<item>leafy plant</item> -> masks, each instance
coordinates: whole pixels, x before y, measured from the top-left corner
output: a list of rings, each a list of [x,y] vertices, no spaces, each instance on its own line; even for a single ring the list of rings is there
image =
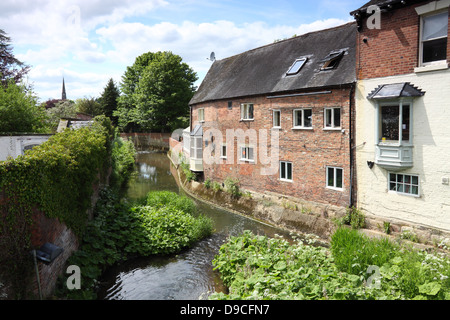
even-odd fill
[[[366,224],[365,221],[365,215],[361,211],[354,207],[347,209],[347,215],[343,217],[342,222],[347,225],[349,225],[354,229],[359,229],[364,228]]]
[[[239,182],[239,180],[230,178],[227,178],[224,182],[226,192],[227,192],[233,196],[234,198],[238,198],[243,195],[242,194],[240,191]]]
[[[89,224],[83,239],[81,248],[69,259],[68,263],[79,266],[82,271],[82,291],[68,291],[64,285],[66,280],[64,276],[60,278],[58,296],[73,299],[95,299],[95,292],[97,285],[97,280],[107,267],[119,262],[138,256],[149,256],[157,254],[168,254],[175,253],[210,235],[213,227],[211,219],[203,216],[193,215],[195,211],[195,205],[192,200],[172,192],[153,192],[148,194],[146,204],[137,206],[121,201],[117,192],[111,189],[106,189],[101,191],[101,197],[96,207],[96,218]]]

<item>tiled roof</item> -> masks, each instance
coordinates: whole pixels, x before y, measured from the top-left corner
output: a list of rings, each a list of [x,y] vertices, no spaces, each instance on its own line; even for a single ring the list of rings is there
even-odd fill
[[[221,60],[214,62],[198,90],[191,101],[191,105],[208,101],[228,99],[250,96],[276,94],[301,90],[334,86],[356,82],[356,23],[349,23],[338,27],[306,34],[258,48]],[[338,66],[334,70],[321,71],[324,57],[331,56],[340,50],[345,52]],[[302,58],[307,58],[307,62],[296,75],[289,76],[285,74],[296,60]]]

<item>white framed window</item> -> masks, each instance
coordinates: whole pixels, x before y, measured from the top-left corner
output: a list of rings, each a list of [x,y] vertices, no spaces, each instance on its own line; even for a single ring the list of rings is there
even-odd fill
[[[325,108],[324,113],[324,128],[327,129],[341,129],[341,108]]]
[[[419,55],[420,59],[419,63],[421,66],[425,66],[442,63],[446,63],[447,57],[448,31],[448,8],[446,11],[437,13],[426,14],[421,16],[420,45],[420,50]]]
[[[280,161],[280,179],[281,181],[285,181],[292,182],[293,180],[293,173],[292,168],[293,170],[292,162],[282,161]]]
[[[327,188],[329,188],[339,190],[343,190],[343,170],[342,168],[334,167],[327,167],[326,170],[326,174]]]
[[[420,180],[418,175],[409,175],[405,174],[389,173],[389,192],[394,192],[398,194],[416,196],[416,197],[420,196]]]
[[[254,148],[252,147],[246,146],[242,146],[240,149],[240,159],[241,161],[254,162]]]
[[[293,111],[293,129],[312,129],[312,109],[297,109]]]
[[[273,110],[273,128],[281,128],[281,110]]]
[[[227,145],[225,144],[224,143],[221,147],[221,158],[223,159],[227,159]]]
[[[205,110],[203,107],[202,109],[198,109],[198,121],[200,122],[204,122],[205,120]]]
[[[296,60],[289,69],[286,74],[287,76],[291,75],[295,75],[295,74],[299,73],[299,72],[306,62],[307,60],[307,58],[299,58],[301,59],[296,59]]]
[[[252,120],[254,120],[254,104],[250,103],[244,103],[246,104],[241,104],[241,120],[247,121]]]
[[[190,152],[190,157],[198,160],[203,159],[203,137],[201,136],[193,136],[195,137],[191,137],[190,141],[191,145]]]

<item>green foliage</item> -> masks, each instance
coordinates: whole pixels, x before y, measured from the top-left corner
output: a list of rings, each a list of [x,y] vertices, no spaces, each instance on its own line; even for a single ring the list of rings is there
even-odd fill
[[[111,78],[108,82],[107,86],[105,87],[103,92],[100,98],[100,102],[103,112],[106,116],[110,118],[114,125],[117,125],[117,117],[114,117],[113,114],[117,109],[118,103],[118,99],[120,95],[120,92],[113,79]]]
[[[371,239],[356,230],[343,227],[336,230],[332,236],[331,243],[331,248],[336,266],[342,271],[350,273],[364,276],[371,265],[381,266],[390,260],[392,256],[398,251],[398,247],[387,238]]]
[[[212,182],[209,178],[204,182],[204,186],[208,189],[210,189],[212,186]]]
[[[183,173],[184,173],[185,177],[188,182],[193,181],[194,181],[196,177],[195,173],[190,170],[190,166],[189,164],[184,162],[184,159],[183,159],[180,165],[181,168]]]
[[[214,293],[209,299],[293,300],[297,299],[304,300],[369,300],[440,299],[450,299],[450,259],[407,248],[402,248],[383,240],[368,239],[355,230],[341,229],[335,236],[331,252],[326,248],[307,245],[300,241],[291,244],[283,239],[277,238],[273,239],[263,236],[257,236],[247,231],[240,236],[231,238],[220,249],[213,262],[215,269],[219,271],[224,282],[229,287],[229,294]],[[371,278],[372,274],[355,264],[371,266],[378,270],[379,282]],[[350,246],[356,251],[357,259],[352,258]],[[350,261],[344,263],[344,258]],[[343,251],[338,248],[344,246]]]
[[[24,85],[17,85],[11,80],[6,87],[0,86],[0,133],[43,133],[47,131],[45,120],[46,115],[44,109],[38,104],[37,99]]]
[[[349,225],[354,229],[359,229],[364,228],[366,224],[365,221],[365,215],[361,211],[354,207],[351,208],[347,209],[347,214],[344,218],[343,216],[342,222],[347,225]]]
[[[90,97],[92,98],[89,98],[77,99],[75,103],[75,109],[79,112],[87,114],[93,116],[97,116],[103,114],[103,110],[101,105],[98,101],[97,99]]]
[[[243,194],[240,192],[239,181],[240,180],[229,178],[227,178],[224,182],[226,192],[230,193],[234,198],[239,198]]]
[[[47,120],[47,124],[49,128],[50,128],[52,132],[56,132],[61,118],[75,118],[77,113],[77,106],[73,101],[69,100],[63,100],[65,101],[60,101],[55,104],[55,107],[46,110]]]
[[[105,173],[109,155],[108,153],[109,143],[108,129],[103,126],[101,117],[92,127],[76,130],[67,130],[53,136],[45,143],[36,147],[15,159],[11,159],[0,163],[0,223],[2,238],[0,245],[0,264],[3,270],[8,272],[10,278],[19,277],[23,278],[23,266],[21,261],[29,259],[29,253],[31,249],[30,233],[31,228],[33,211],[38,210],[44,213],[48,218],[57,218],[79,235],[83,234],[88,219],[87,212],[91,205],[91,197],[93,190],[93,184],[97,181],[99,173]]]
[[[182,62],[182,58],[170,52],[149,52],[137,57],[134,65],[127,68],[120,85],[123,94],[119,99],[118,107],[114,114],[118,119],[119,128],[124,131],[172,131],[179,128],[179,125],[186,125],[185,121],[189,115],[188,104],[195,91],[194,83],[197,79],[197,75],[187,64]]]
[[[112,170],[110,180],[110,185],[115,188],[121,189],[127,184],[135,167],[136,155],[136,150],[134,144],[131,140],[125,140],[120,137],[116,137],[112,143],[111,159],[112,165]]]
[[[157,254],[169,254],[176,253],[211,234],[212,230],[212,221],[208,218],[201,216],[194,217],[189,211],[193,211],[195,204],[189,199],[170,192],[155,192],[149,193],[147,198],[148,204],[144,206],[134,206],[120,200],[118,194],[110,189],[104,189],[101,193],[95,212],[96,217],[89,225],[84,236],[81,248],[69,259],[68,264],[78,265],[82,271],[82,291],[68,291],[65,285],[66,281],[65,277],[60,278],[58,296],[73,299],[94,299],[97,280],[107,267],[137,256],[145,257]]]

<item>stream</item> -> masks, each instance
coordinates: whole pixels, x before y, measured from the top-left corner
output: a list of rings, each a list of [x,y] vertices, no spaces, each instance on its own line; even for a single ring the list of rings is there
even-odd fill
[[[215,232],[209,237],[201,241],[191,248],[179,254],[166,256],[156,256],[132,260],[109,269],[103,275],[98,295],[100,300],[196,300],[207,299],[212,292],[226,292],[226,288],[221,281],[219,273],[213,270],[212,261],[217,254],[221,245],[231,236],[238,236],[245,230],[249,230],[258,235],[266,235],[272,237],[279,235],[289,239],[289,233],[285,231],[239,215],[196,201],[201,214],[211,217],[214,223]],[[129,199],[139,199],[146,196],[149,191],[165,190],[183,194],[173,177],[174,171],[166,154],[158,152],[139,152],[136,165],[136,175],[130,183],[127,194]]]

